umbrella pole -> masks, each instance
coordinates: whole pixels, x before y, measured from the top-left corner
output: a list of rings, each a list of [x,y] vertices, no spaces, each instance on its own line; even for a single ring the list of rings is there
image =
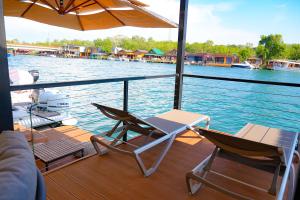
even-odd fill
[[[187,24],[188,4],[188,0],[180,0],[180,13],[179,18],[178,39],[177,54],[176,69],[176,73],[177,75],[175,79],[175,83],[174,104],[174,109],[181,109],[182,93],[183,76],[184,68],[185,47],[186,43],[186,34]]]
[[[4,8],[3,4],[3,0],[0,0],[0,133],[4,130],[13,130],[13,125],[12,108],[11,101],[10,88],[9,73],[7,57],[6,36],[5,32],[4,13],[3,8]]]

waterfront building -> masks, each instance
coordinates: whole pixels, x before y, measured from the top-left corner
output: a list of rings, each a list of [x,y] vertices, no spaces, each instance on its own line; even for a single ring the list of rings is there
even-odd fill
[[[206,65],[209,66],[216,66],[225,67],[229,67],[234,63],[239,63],[239,58],[235,55],[216,54],[211,54],[212,58],[211,60],[213,61],[207,61]]]
[[[82,57],[86,56],[85,47],[83,46],[79,46],[68,44],[69,45],[62,46],[59,51],[61,56],[65,57],[69,57],[74,58]]]
[[[186,61],[192,64],[199,65],[203,65],[208,61],[212,61],[212,58],[210,54],[206,53],[190,53],[186,55]]]
[[[85,53],[87,58],[96,59],[98,59],[102,57],[100,56],[105,56],[106,54],[101,48],[97,47],[86,47],[85,49]]]
[[[137,50],[136,50],[133,52],[134,56],[134,60],[139,60],[143,59],[143,58],[145,55],[146,54],[149,52],[147,50],[143,50],[139,49]]]
[[[125,60],[129,59],[133,59],[134,57],[134,52],[131,50],[127,50],[121,49],[123,50],[118,51],[116,55],[115,53],[115,56],[122,59],[127,59]]]
[[[233,55],[218,54],[204,53],[194,53],[192,54],[187,54],[186,59],[189,63],[199,65],[215,66],[230,67],[232,63],[237,63],[239,62],[239,58],[237,56]]]
[[[174,49],[166,53],[164,57],[166,61],[173,62],[171,63],[176,63],[177,55],[177,49]],[[184,59],[187,60],[187,58],[188,52],[185,51]]]
[[[160,59],[164,56],[164,52],[157,48],[152,48],[154,49],[151,49],[148,53],[144,55],[144,58],[147,60],[162,60]]]

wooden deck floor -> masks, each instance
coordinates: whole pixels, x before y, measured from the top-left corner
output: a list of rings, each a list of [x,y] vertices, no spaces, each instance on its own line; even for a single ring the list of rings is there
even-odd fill
[[[158,169],[158,171],[151,176],[146,178],[142,175],[134,159],[128,156],[115,152],[111,152],[104,156],[95,155],[90,157],[45,174],[45,178],[47,189],[47,199],[53,200],[66,199],[111,199],[116,200],[120,199],[125,200],[145,199],[154,200],[161,199],[165,200],[202,199],[231,199],[225,195],[205,187],[194,196],[189,196],[185,182],[185,174],[213,151],[213,145],[204,139],[200,139],[193,132],[186,132],[177,138],[172,147]],[[219,157],[213,168],[217,171],[251,183],[258,186],[268,188],[271,182],[272,174],[264,171],[257,170],[241,164],[237,164]],[[236,191],[250,196],[255,199],[275,199],[271,195],[240,185],[210,176],[209,178],[215,181],[220,185],[225,185]],[[157,148],[144,157],[150,160],[157,154]],[[142,141],[142,137],[133,141],[138,144]],[[125,149],[127,145],[123,145]]]

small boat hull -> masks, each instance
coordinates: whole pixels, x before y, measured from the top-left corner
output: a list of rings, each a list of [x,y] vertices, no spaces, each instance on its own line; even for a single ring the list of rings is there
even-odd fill
[[[248,69],[254,69],[258,68],[256,67],[255,66],[251,64],[246,61],[242,63],[234,63],[230,66],[233,68],[237,68]]]
[[[235,68],[240,68],[247,69],[251,69],[251,67],[247,65],[244,65],[234,64],[230,67]]]

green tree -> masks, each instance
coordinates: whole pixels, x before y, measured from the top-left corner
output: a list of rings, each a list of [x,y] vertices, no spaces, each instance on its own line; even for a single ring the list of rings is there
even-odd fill
[[[262,59],[263,63],[264,61],[264,64],[267,58],[267,51],[263,45],[258,45],[256,49],[256,56]]]
[[[94,43],[95,47],[101,48],[104,51],[108,53],[110,53],[113,47],[113,43],[111,39],[109,38],[105,38],[107,39],[98,39],[94,40]]]
[[[300,60],[300,44],[290,44],[292,45],[287,45],[287,57],[292,60]]]
[[[238,54],[241,61],[245,61],[246,60],[250,57],[254,55],[254,50],[248,47],[244,48],[242,48],[239,52]]]
[[[265,60],[269,60],[277,58],[281,58],[283,56],[285,49],[285,45],[282,38],[282,35],[278,34],[273,34],[266,36],[267,35],[262,35],[260,40],[259,42],[259,46],[263,46],[265,48],[260,47],[258,48],[260,52],[258,53],[261,55],[263,55],[264,59]],[[262,51],[264,52],[261,52]]]

